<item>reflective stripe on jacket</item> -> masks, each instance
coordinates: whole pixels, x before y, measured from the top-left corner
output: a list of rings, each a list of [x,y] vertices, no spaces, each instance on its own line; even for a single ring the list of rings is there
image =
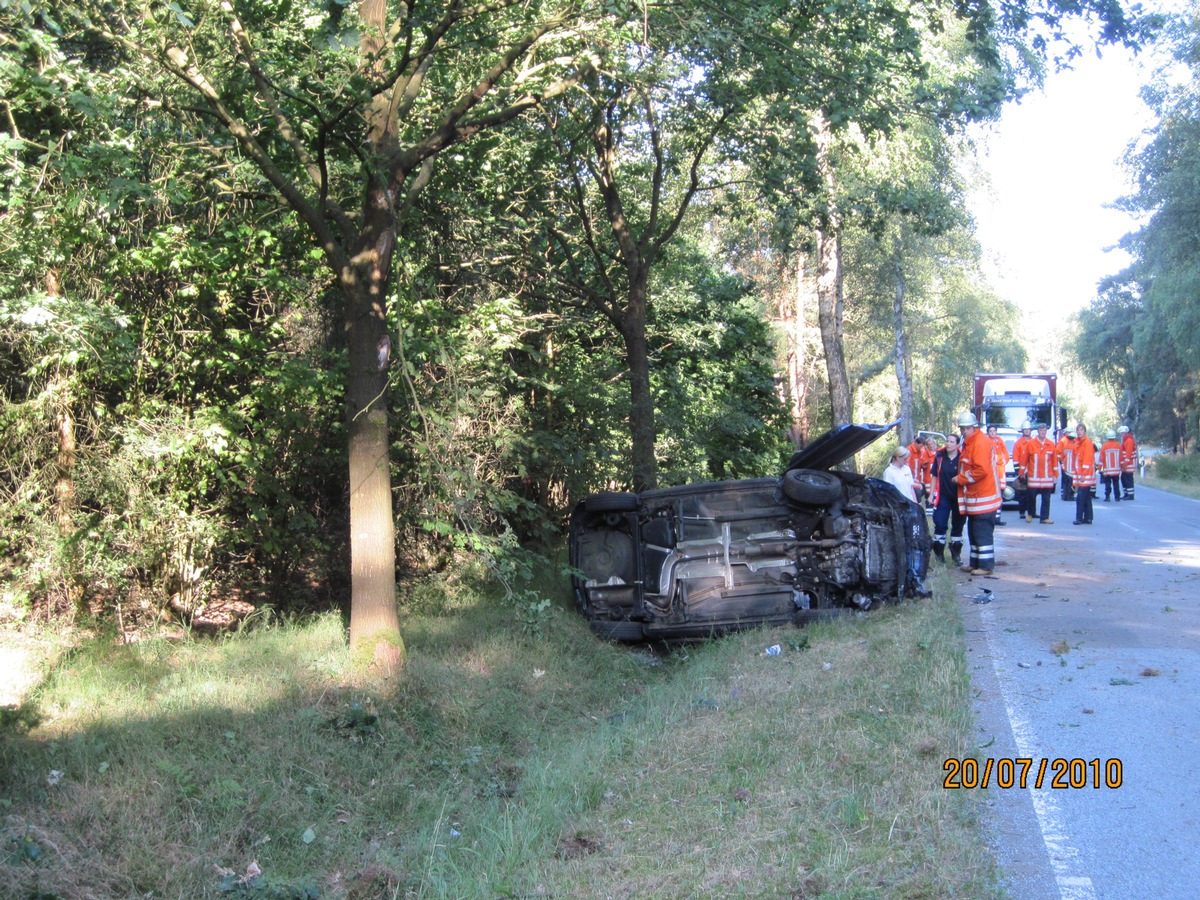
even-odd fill
[[[1027,456],[1029,445],[1032,439],[1029,435],[1023,434],[1015,440],[1012,451],[1011,457],[1019,476],[1027,466]]]
[[[1060,469],[1063,473],[1070,475],[1072,469],[1075,444],[1074,438],[1068,435],[1064,435],[1059,440],[1057,446],[1057,452]]]
[[[1058,474],[1057,450],[1055,444],[1049,439],[1043,440],[1036,437],[1030,439],[1026,453],[1026,472],[1027,484],[1030,489],[1042,489],[1054,487]]]
[[[1003,439],[998,435],[988,437],[993,444],[996,478],[998,487],[1002,493],[1007,483],[1006,478],[1006,467],[1009,460],[1009,454]]]
[[[1121,448],[1122,452],[1121,463],[1122,472],[1131,472],[1135,471],[1137,463],[1137,448],[1135,440],[1131,433],[1127,432],[1124,436]]]
[[[1116,440],[1106,440],[1101,448],[1100,457],[1100,469],[1102,474],[1106,476],[1116,476],[1120,474],[1122,467],[1122,447]]]
[[[993,512],[1000,508],[1002,500],[996,481],[994,459],[994,449],[990,440],[985,433],[976,429],[965,440],[961,452],[958,475],[955,480],[959,485],[959,508],[965,515],[979,515]]]
[[[1085,437],[1082,441],[1077,440],[1073,461],[1074,467],[1071,473],[1074,484],[1080,487],[1094,487],[1097,483],[1096,458],[1096,446],[1090,438]]]

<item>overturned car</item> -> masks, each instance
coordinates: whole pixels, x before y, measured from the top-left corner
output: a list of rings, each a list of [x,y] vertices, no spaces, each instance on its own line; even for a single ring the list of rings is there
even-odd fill
[[[590,495],[577,504],[571,516],[569,541],[575,603],[597,634],[613,640],[687,639],[761,625],[798,624],[840,611],[869,609],[886,601],[929,595],[924,583],[932,544],[924,511],[880,479],[829,470],[896,427],[892,425],[848,425],[835,429],[795,454],[782,477],[698,484],[633,493],[607,492]]]

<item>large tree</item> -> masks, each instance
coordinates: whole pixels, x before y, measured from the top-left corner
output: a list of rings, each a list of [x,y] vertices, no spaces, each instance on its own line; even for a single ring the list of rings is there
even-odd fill
[[[397,247],[402,247],[406,212],[429,179],[436,156],[450,146],[503,124],[571,86],[590,65],[579,3],[569,1],[406,4],[369,0],[348,4],[198,2],[152,7],[133,2],[67,4],[54,12],[59,23],[68,23],[85,40],[106,42],[122,66],[134,71],[144,93],[130,101],[159,109],[179,130],[179,141],[206,146],[216,158],[233,152],[243,161],[235,191],[268,191],[300,219],[337,286],[349,352],[345,415],[349,442],[351,582],[351,646],[357,657],[386,675],[395,672],[405,660],[395,601],[395,550],[389,448],[388,404],[390,336],[387,319]]]
[[[1110,392],[1114,414],[1134,425],[1140,424],[1157,438],[1181,447],[1191,439],[1196,415],[1196,385],[1200,377],[1200,313],[1195,299],[1200,288],[1200,242],[1195,225],[1200,212],[1200,91],[1197,87],[1200,28],[1193,12],[1172,18],[1164,35],[1174,57],[1142,92],[1159,120],[1147,133],[1148,139],[1130,150],[1127,162],[1135,177],[1136,191],[1122,203],[1143,217],[1144,225],[1121,240],[1134,259],[1127,269],[1101,282],[1094,304],[1079,314],[1075,351],[1081,369]]]
[[[861,120],[886,131],[893,123],[894,84],[915,80],[921,70],[919,18],[889,2],[837,3],[816,7],[762,1],[718,10],[699,8],[684,16],[676,6],[649,12],[640,32],[624,35],[630,51],[588,79],[586,95],[576,104],[547,104],[546,123],[557,139],[561,167],[549,177],[552,221],[549,254],[569,296],[600,311],[624,340],[629,371],[633,487],[638,490],[656,485],[656,427],[646,326],[652,315],[651,273],[700,197],[751,195],[746,157],[782,162],[790,173],[814,171],[813,142],[803,135],[797,141],[794,129],[809,109],[820,109],[829,121]],[[826,343],[831,356],[841,342]]]

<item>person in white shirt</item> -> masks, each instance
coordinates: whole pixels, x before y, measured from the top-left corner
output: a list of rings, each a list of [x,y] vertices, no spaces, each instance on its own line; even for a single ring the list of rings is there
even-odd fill
[[[911,468],[908,465],[909,450],[903,446],[899,446],[893,451],[891,459],[883,474],[882,479],[893,486],[905,497],[916,502],[918,498]]]

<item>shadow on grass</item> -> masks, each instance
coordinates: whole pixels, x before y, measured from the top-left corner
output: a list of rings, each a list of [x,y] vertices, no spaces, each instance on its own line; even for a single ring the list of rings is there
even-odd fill
[[[0,738],[0,811],[4,813],[0,897],[145,897],[387,897],[840,895],[862,882],[877,896],[988,896],[989,871],[962,798],[940,796],[941,757],[965,752],[969,725],[961,635],[953,603],[911,605],[809,628],[748,632],[659,654],[597,641],[577,614],[558,605],[540,635],[524,632],[511,607],[483,600],[445,615],[410,617],[403,623],[410,665],[396,692],[383,696],[350,683],[344,624],[335,614],[224,640],[84,646],[36,692],[27,730],[7,729]],[[763,648],[778,643],[787,649],[767,657]]]

